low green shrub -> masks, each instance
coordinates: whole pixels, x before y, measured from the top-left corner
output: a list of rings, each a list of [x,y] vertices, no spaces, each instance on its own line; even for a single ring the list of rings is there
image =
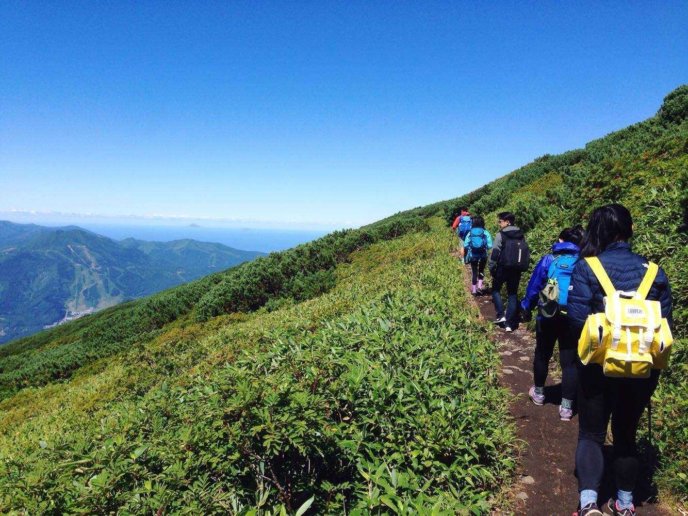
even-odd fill
[[[461,290],[456,288],[456,261],[445,253],[446,234],[440,229],[433,235],[408,235],[402,248],[416,251],[407,255],[395,252],[394,242],[355,255],[340,277],[342,287],[311,303],[314,309],[328,299],[355,296],[359,306],[340,315],[292,325],[275,324],[255,336],[255,343],[235,350],[232,359],[172,376],[140,397],[109,405],[97,417],[71,422],[72,429],[0,446],[0,508],[42,514],[85,513],[120,513],[249,514],[253,511],[294,513],[304,506],[317,513],[370,513],[487,512],[493,495],[514,471],[513,426],[505,423],[508,404],[496,378],[500,359]],[[372,286],[361,274],[377,276]]]

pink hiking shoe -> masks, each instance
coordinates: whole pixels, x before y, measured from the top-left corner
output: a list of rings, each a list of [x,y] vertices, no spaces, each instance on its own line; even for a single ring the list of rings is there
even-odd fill
[[[544,405],[545,400],[545,396],[544,394],[540,394],[535,391],[535,386],[532,386],[529,390],[528,394],[530,398],[534,404],[540,406]]]

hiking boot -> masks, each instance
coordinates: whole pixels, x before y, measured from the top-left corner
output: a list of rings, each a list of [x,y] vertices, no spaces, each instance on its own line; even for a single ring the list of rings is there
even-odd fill
[[[540,394],[535,391],[535,386],[531,386],[529,390],[528,394],[531,400],[535,405],[540,406],[544,405],[545,400],[545,396],[544,394]]]
[[[631,505],[631,508],[622,509],[618,507],[618,503],[615,499],[610,499],[607,506],[610,511],[612,515],[619,516],[636,516],[636,513],[634,505]]]
[[[505,326],[505,331],[508,332],[513,332],[513,330],[510,326],[506,325],[508,326]]]
[[[506,322],[506,317],[504,316],[500,317],[499,317],[492,322],[495,324],[502,324]]]
[[[599,510],[599,509],[596,503],[590,503],[584,507],[575,512],[574,512],[572,516],[604,516],[603,512]]]
[[[569,421],[571,420],[573,415],[573,411],[571,408],[567,408],[563,406],[560,406],[559,409],[560,420],[565,421]]]

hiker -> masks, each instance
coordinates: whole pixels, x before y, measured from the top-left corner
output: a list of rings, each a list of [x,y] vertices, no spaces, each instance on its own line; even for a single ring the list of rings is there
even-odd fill
[[[457,216],[452,225],[452,229],[456,231],[458,235],[461,242],[463,242],[467,234],[470,230],[472,226],[472,219],[469,212],[467,208],[463,207],[460,210],[460,214]]]
[[[471,293],[475,296],[482,292],[483,287],[484,273],[488,256],[488,252],[492,247],[492,237],[488,231],[484,228],[484,220],[482,216],[477,216],[472,219],[472,227],[465,237],[462,251],[465,261],[471,265],[472,279]]]
[[[510,332],[517,327],[518,319],[518,301],[517,294],[522,272],[528,269],[530,256],[528,247],[521,229],[515,226],[515,214],[508,212],[500,212],[498,216],[498,223],[500,230],[495,236],[492,253],[489,259],[488,266],[493,279],[492,286],[492,295],[496,313],[495,324],[504,325],[505,331]],[[505,283],[508,297],[506,313],[505,313],[500,292]]]
[[[459,213],[455,218],[451,226],[452,231],[456,233],[458,237],[458,228],[460,221],[461,218],[466,210],[464,207],[460,207],[462,208],[459,208]]]
[[[553,353],[555,343],[558,342],[560,364],[562,372],[562,397],[558,415],[562,421],[571,421],[576,390],[577,362],[577,340],[570,338],[568,330],[567,299],[571,276],[575,265],[578,260],[579,248],[584,232],[582,226],[562,230],[556,243],[552,245],[551,254],[544,255],[537,264],[528,283],[526,294],[520,305],[524,320],[530,320],[533,307],[538,306],[538,314],[536,318],[536,344],[533,362],[533,385],[527,394],[535,405],[542,406],[545,401],[544,387],[548,373],[548,365]]]
[[[661,352],[672,343],[670,330],[672,306],[670,285],[664,271],[631,251],[629,241],[633,233],[632,214],[621,204],[610,204],[597,209],[592,213],[580,253],[581,258],[574,269],[568,300],[568,313],[571,338],[580,339],[577,400],[579,423],[579,434],[575,460],[580,496],[579,516],[602,515],[596,502],[604,468],[603,445],[611,416],[614,454],[613,467],[617,491],[616,498],[609,501],[608,506],[614,515],[634,516],[633,494],[639,469],[636,446],[636,433],[641,416],[657,385],[659,377],[655,355],[655,345]],[[605,331],[605,305],[610,305],[610,318],[616,321],[616,306],[631,306],[627,296],[637,300],[644,299],[655,301],[654,307],[664,320],[658,331],[663,335],[659,347],[653,339],[651,352],[637,351],[649,338],[655,339],[653,332],[642,333],[644,328],[614,327]],[[644,308],[652,303],[636,301],[631,310],[617,310],[624,317],[637,318],[639,313],[652,311]],[[644,373],[647,377],[623,377],[641,370],[637,366],[645,366]],[[635,349],[625,344],[636,332]],[[585,325],[589,315],[594,323],[592,327]],[[602,355],[593,357],[590,352],[602,351]],[[632,361],[639,355],[641,361]],[[645,315],[651,321],[654,316]]]

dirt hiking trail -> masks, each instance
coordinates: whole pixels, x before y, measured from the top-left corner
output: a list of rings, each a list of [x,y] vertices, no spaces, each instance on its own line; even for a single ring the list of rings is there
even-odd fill
[[[502,360],[501,383],[517,396],[509,409],[517,425],[517,438],[524,444],[512,495],[514,514],[570,516],[576,510],[578,501],[577,480],[574,473],[574,461],[578,430],[577,414],[570,422],[560,421],[558,411],[561,395],[560,374],[558,368],[558,347],[554,352],[545,390],[546,397],[545,406],[536,406],[529,399],[527,393],[532,383],[532,363],[535,346],[535,335],[523,324],[511,334],[496,326],[493,335]],[[638,515],[668,515],[672,513],[656,502],[656,491],[652,485],[651,478],[653,469],[646,458],[643,464],[638,487],[634,493]],[[473,298],[480,312],[481,318],[491,324],[496,317],[489,288],[485,288],[483,294]],[[606,476],[611,467],[606,467],[599,502],[601,509],[615,493],[612,479]],[[470,291],[470,267],[464,269],[465,287]],[[611,458],[611,446],[605,446],[605,458]],[[647,418],[643,416],[640,425],[647,425]],[[524,277],[521,284],[528,280]]]

